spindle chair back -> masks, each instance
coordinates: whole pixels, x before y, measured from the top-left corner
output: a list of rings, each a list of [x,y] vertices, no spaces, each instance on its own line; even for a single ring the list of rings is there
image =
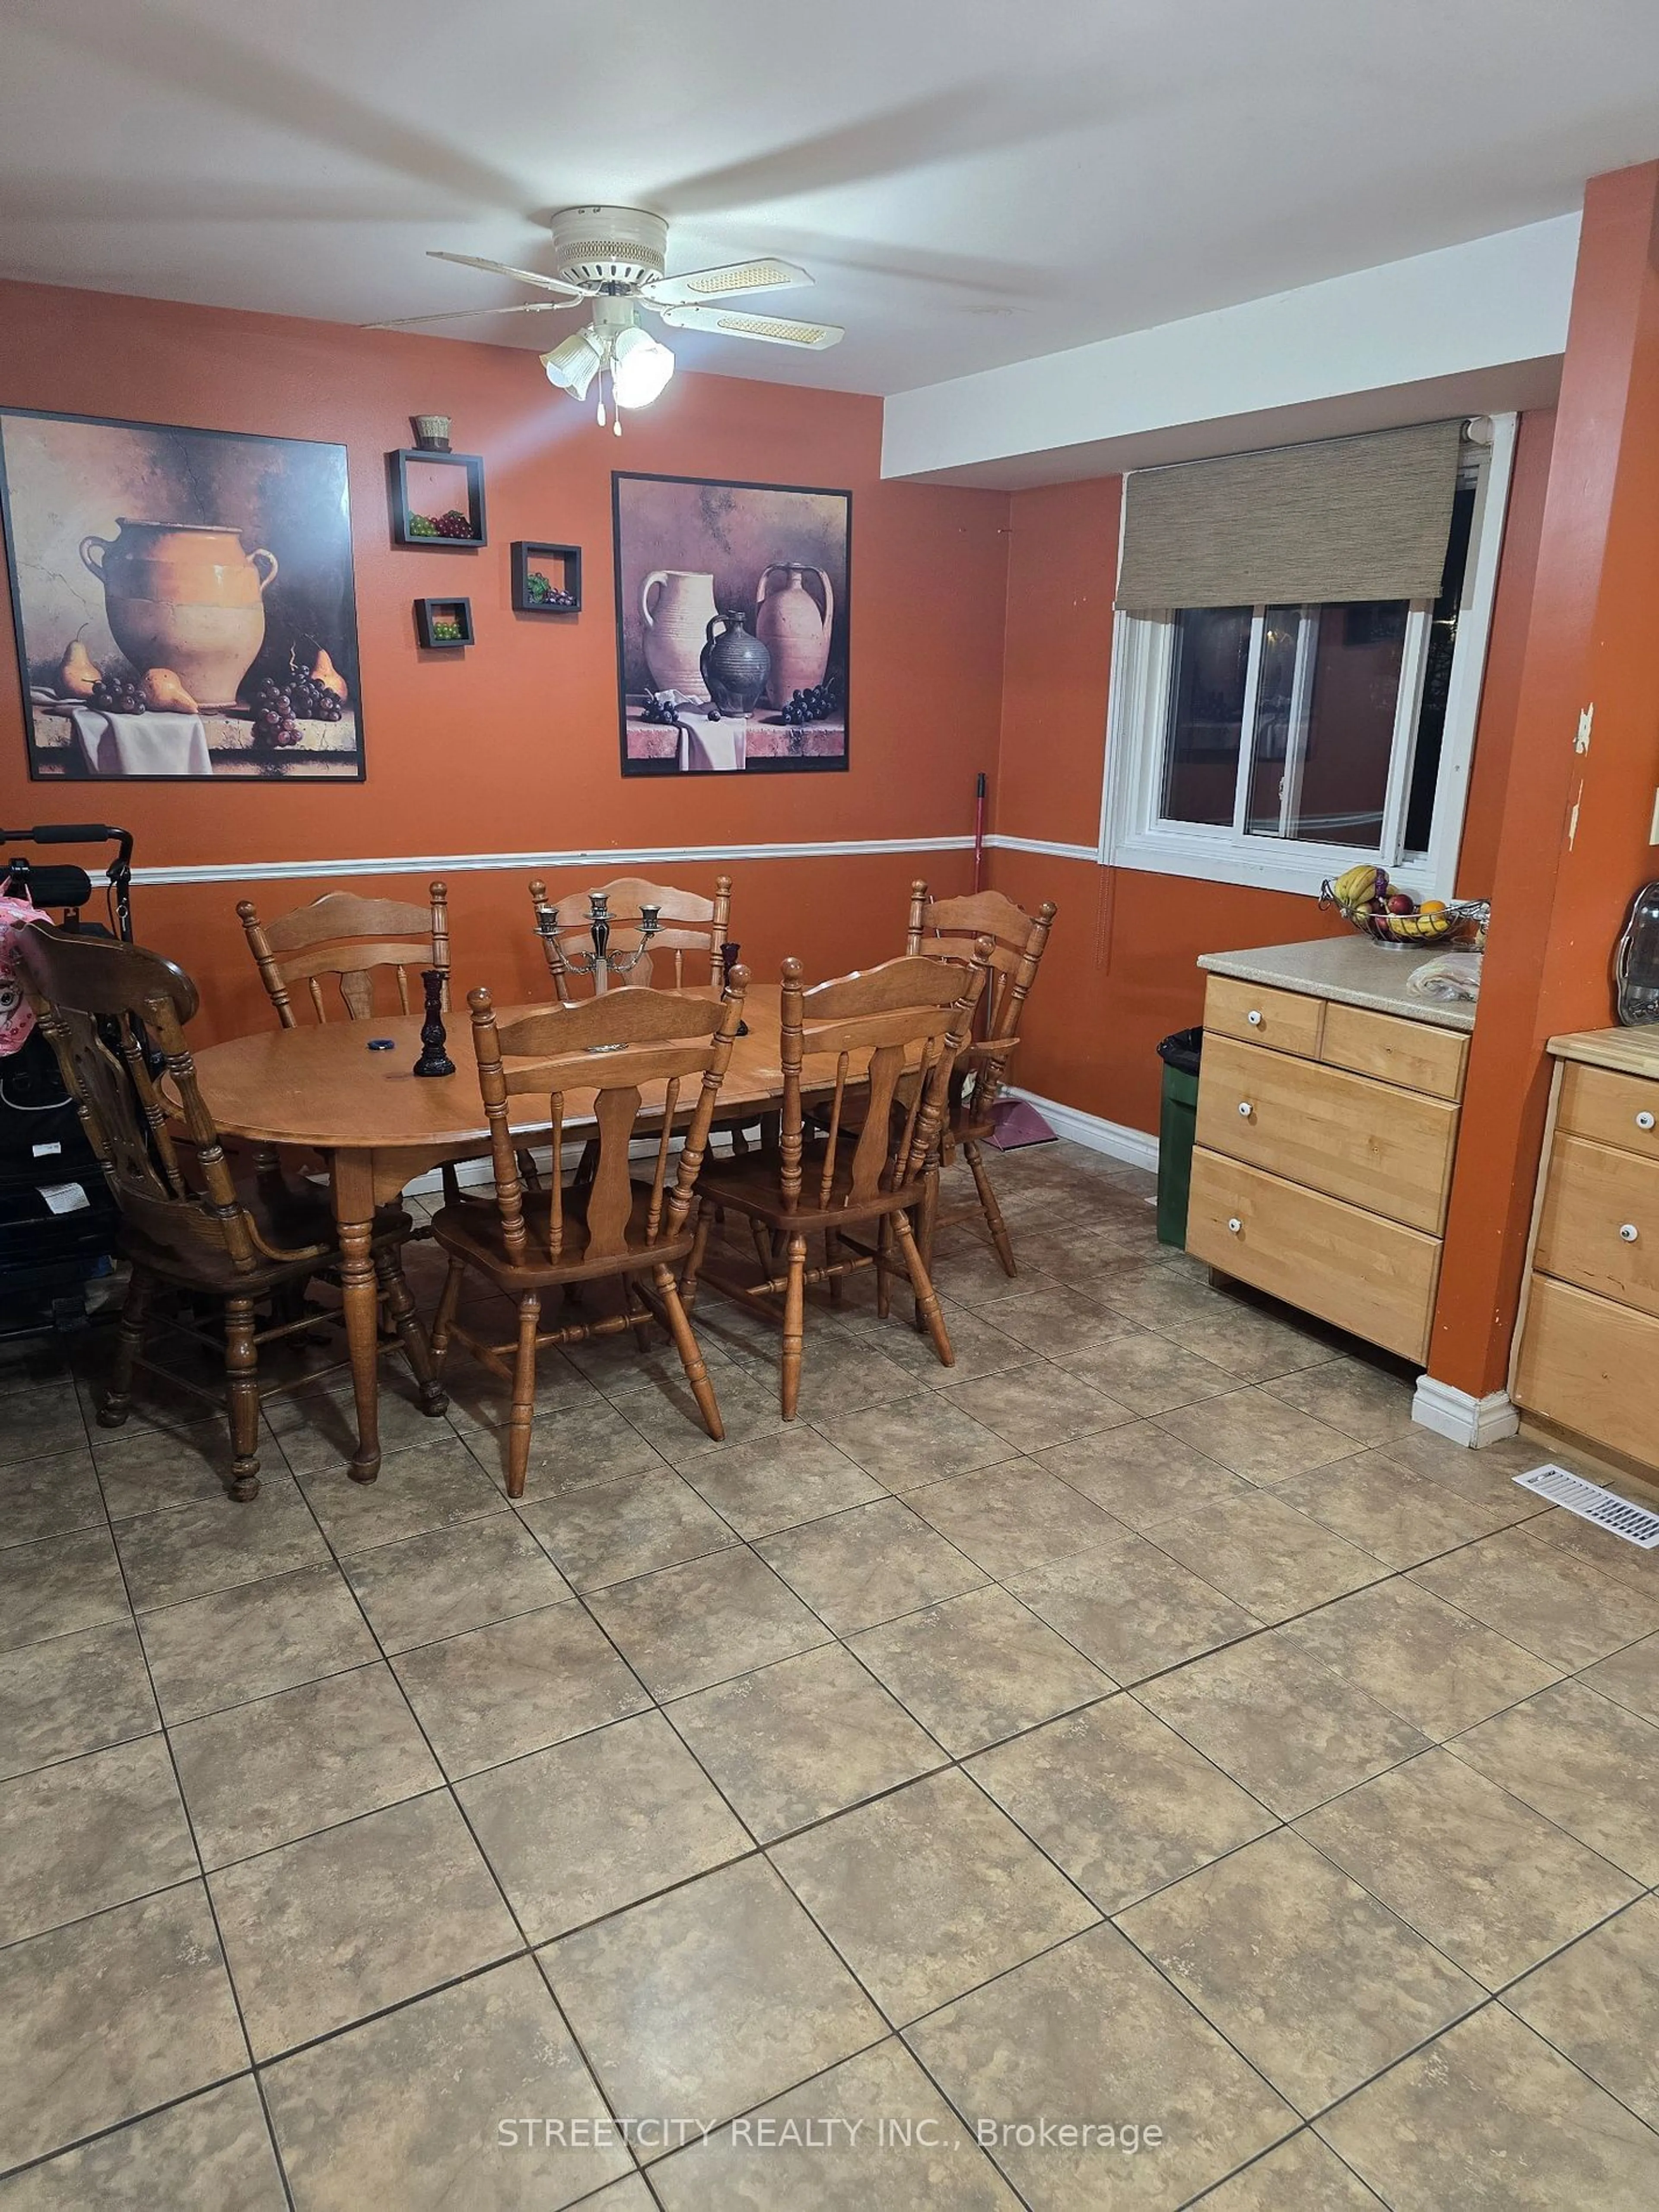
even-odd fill
[[[977,1202],[1004,1269],[1011,1278],[1018,1272],[1011,1237],[988,1175],[981,1146],[995,1129],[994,1109],[1017,1048],[1022,1012],[1036,975],[1057,908],[1046,901],[1035,917],[994,890],[940,901],[932,898],[925,880],[912,884],[906,947],[910,955],[961,959],[968,945],[983,936],[991,940],[990,973],[975,1040],[959,1063],[942,1133],[941,1162],[948,1167],[959,1146],[974,1180]],[[923,1215],[922,1246],[929,1259],[939,1220],[935,1204]]]
[[[232,1450],[230,1494],[243,1503],[257,1495],[260,1412],[259,1347],[296,1334],[309,1337],[334,1314],[307,1304],[295,1312],[307,1282],[337,1270],[341,1258],[327,1201],[307,1188],[292,1188],[272,1169],[252,1188],[237,1182],[211,1111],[203,1097],[185,1030],[199,1006],[195,984],[173,962],[125,943],[35,925],[21,937],[20,963],[31,999],[122,1217],[121,1250],[132,1267],[111,1379],[98,1415],[100,1426],[118,1427],[129,1416],[133,1370],[140,1366],[163,1376],[170,1388],[207,1397],[190,1379],[143,1358],[158,1285],[221,1303],[223,1328],[206,1330],[191,1308],[167,1325],[223,1354]],[[413,1228],[408,1216],[390,1210],[377,1218],[370,1251],[388,1311],[421,1389],[422,1410],[436,1415],[446,1408],[401,1264],[399,1246]],[[255,1316],[261,1304],[283,1309],[264,1327]]]
[[[633,1329],[643,1336],[653,1315],[671,1334],[709,1435],[721,1437],[717,1403],[679,1295],[674,1269],[692,1250],[691,1209],[716,1103],[741,1018],[747,972],[738,967],[720,999],[629,986],[500,1023],[487,989],[469,994],[477,1077],[489,1134],[495,1188],[487,1194],[459,1190],[434,1218],[434,1235],[451,1262],[432,1339],[440,1364],[454,1338],[514,1386],[507,1440],[507,1494],[522,1495],[528,1465],[538,1350]],[[509,1121],[509,1101],[528,1092],[548,1099],[552,1167],[545,1188],[527,1188]],[[457,1318],[462,1279],[470,1267],[517,1304],[518,1325],[512,1340],[491,1343]],[[607,1279],[622,1280],[621,1311],[544,1330],[538,1325],[544,1291]],[[597,1126],[569,1182],[561,1165],[568,1122]],[[634,1157],[636,1144],[650,1146],[649,1164]]]
[[[240,902],[237,910],[260,976],[283,1028],[298,1026],[290,988],[303,982],[319,1021],[330,1018],[323,980],[333,976],[348,1020],[365,1020],[373,1015],[375,971],[392,970],[400,1012],[419,1006],[418,986],[412,1001],[408,972],[435,969],[445,977],[443,1004],[448,1006],[447,981],[451,961],[447,884],[438,879],[430,884],[428,905],[364,897],[354,893],[333,892],[264,923],[252,901]]]
[[[804,1339],[804,1293],[808,1282],[830,1285],[859,1267],[876,1268],[878,1312],[885,1316],[892,1245],[896,1242],[918,1309],[943,1364],[953,1364],[948,1334],[908,1216],[925,1206],[956,1057],[965,1048],[988,973],[990,943],[981,939],[965,965],[909,956],[806,989],[796,959],[783,963],[779,1048],[783,1091],[777,1127],[758,1151],[715,1164],[704,1176],[702,1212],[687,1285],[693,1292],[701,1273],[729,1294],[767,1309],[781,1297],[783,1333],[781,1392],[783,1417],[793,1419],[798,1407]],[[747,1216],[756,1227],[761,1279],[748,1281],[707,1255],[714,1208]],[[807,1237],[824,1236],[824,1264],[807,1268]],[[875,1231],[874,1246],[859,1241],[858,1231]]]

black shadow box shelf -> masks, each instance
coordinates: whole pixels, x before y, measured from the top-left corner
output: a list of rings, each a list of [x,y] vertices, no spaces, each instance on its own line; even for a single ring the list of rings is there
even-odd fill
[[[404,449],[387,455],[393,541],[398,545],[441,550],[475,550],[486,544],[483,462],[479,456],[421,449]],[[463,530],[452,516],[466,525]]]
[[[540,541],[513,541],[511,602],[515,611],[526,614],[570,615],[580,611],[581,605],[581,550],[577,546]]]
[[[414,612],[418,643],[424,648],[441,650],[463,648],[475,642],[470,599],[464,598],[428,598],[414,600]]]

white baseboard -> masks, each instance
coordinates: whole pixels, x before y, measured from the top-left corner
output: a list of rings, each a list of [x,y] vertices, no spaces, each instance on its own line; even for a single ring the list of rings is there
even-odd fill
[[[1029,1099],[1058,1135],[1115,1159],[1156,1172],[1158,1158],[1158,1140],[1155,1136],[1064,1105],[1026,1090],[1010,1085],[1007,1094]],[[457,1178],[463,1187],[489,1183],[493,1171],[488,1157],[460,1161],[456,1166]],[[441,1174],[434,1168],[408,1183],[406,1194],[422,1197],[437,1196],[441,1188]],[[551,1156],[545,1146],[531,1148],[538,1166],[547,1169]],[[581,1152],[580,1144],[566,1146],[565,1166],[573,1165]],[[655,1150],[653,1144],[638,1146],[641,1157]]]
[[[465,1188],[488,1184],[492,1179],[492,1164],[488,1158],[461,1160],[454,1164],[458,1182]],[[437,1197],[442,1190],[441,1170],[432,1169],[410,1182],[404,1187],[404,1196]],[[549,1156],[544,1152],[544,1159]]]
[[[1055,1131],[1056,1135],[1133,1165],[1156,1172],[1158,1161],[1158,1139],[1155,1135],[1069,1107],[1019,1086],[1009,1086],[1010,1094],[1028,1099]]]
[[[1418,1380],[1413,1406],[1413,1421],[1461,1445],[1476,1449],[1517,1432],[1521,1415],[1505,1391],[1497,1391],[1480,1399],[1424,1374]]]

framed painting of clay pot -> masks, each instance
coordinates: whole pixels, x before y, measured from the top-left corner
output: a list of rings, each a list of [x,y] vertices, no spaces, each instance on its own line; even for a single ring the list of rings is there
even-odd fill
[[[624,776],[720,773],[763,774],[845,771],[848,764],[848,668],[851,495],[847,491],[617,472],[612,475],[622,767]]]
[[[358,647],[345,447],[331,443],[0,408],[0,498],[31,775],[34,779],[363,780]]]

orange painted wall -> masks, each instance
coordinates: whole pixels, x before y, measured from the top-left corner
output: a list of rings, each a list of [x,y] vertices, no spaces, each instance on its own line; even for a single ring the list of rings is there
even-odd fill
[[[1160,1080],[1155,1048],[1161,1036],[1201,1019],[1204,978],[1194,963],[1201,952],[1309,939],[1342,929],[1309,897],[1127,870],[1103,870],[1091,861],[995,851],[989,879],[1028,908],[1048,897],[1060,908],[1042,979],[1024,1020],[1018,1080],[1037,1092],[1142,1131],[1157,1128]],[[1018,493],[1011,499],[1006,684],[993,823],[1002,833],[1093,847],[1098,836],[1121,480],[1107,478]],[[1552,417],[1545,412],[1522,423],[1493,618],[1459,880],[1467,896],[1491,891],[1549,457]]]
[[[969,831],[974,771],[993,763],[999,734],[1006,571],[1006,495],[879,481],[880,401],[707,375],[684,375],[617,441],[545,383],[533,354],[494,347],[62,289],[0,284],[0,404],[340,441],[349,455],[368,781],[363,785],[77,785],[75,789],[27,780],[9,623],[0,622],[0,817],[14,822],[109,812],[136,831],[139,867],[313,859],[915,837]],[[849,487],[854,495],[850,769],[844,775],[624,782],[619,775],[611,537],[611,470]],[[741,864],[733,927],[757,974],[793,951],[820,972],[884,954],[898,939],[917,855]],[[409,442],[411,411],[449,411],[458,447],[485,458],[490,544],[476,555],[392,547],[383,455]],[[234,910],[238,885],[141,888],[140,935],[185,957],[205,990],[203,1035],[234,1033],[263,1017]],[[536,978],[522,873],[458,875],[452,884],[458,981]],[[520,536],[580,543],[585,552],[585,612],[569,624],[514,616],[508,602],[509,542]],[[449,592],[470,595],[479,642],[462,656],[422,657],[412,634],[411,600]],[[931,854],[926,871],[945,890],[967,888],[965,857]],[[320,885],[275,882],[257,890],[271,911],[301,902]],[[419,877],[371,879],[387,896],[419,889]],[[715,869],[664,870],[694,886]]]
[[[1493,934],[1470,1062],[1464,1121],[1481,1132],[1480,1144],[1462,1146],[1453,1192],[1431,1372],[1476,1396],[1503,1388],[1522,1267],[1550,1074],[1543,1047],[1550,1035],[1607,1026],[1613,1018],[1608,962],[1634,890],[1659,872],[1659,855],[1647,841],[1659,769],[1659,162],[1598,178],[1589,185],[1498,854]],[[1589,751],[1573,750],[1581,709],[1595,705]]]

